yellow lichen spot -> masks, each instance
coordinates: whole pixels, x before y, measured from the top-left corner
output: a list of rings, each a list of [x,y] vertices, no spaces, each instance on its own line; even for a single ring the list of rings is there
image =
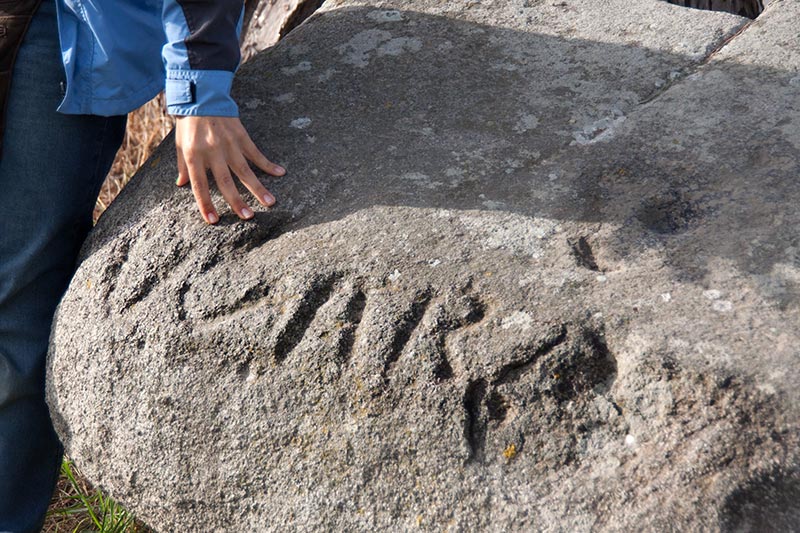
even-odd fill
[[[556,380],[560,379],[560,374],[556,373],[553,373],[552,375],[552,379]]]
[[[358,514],[360,515],[364,515],[365,513],[365,509],[363,508],[359,508],[357,511]]]
[[[92,283],[90,279],[87,279],[86,284],[87,289],[91,289],[92,287]]]
[[[483,274],[487,277],[491,277],[493,274],[493,272],[489,271],[487,271]]]
[[[512,443],[507,446],[503,452],[503,456],[509,461],[513,459],[517,454],[517,452],[516,444]]]
[[[416,523],[417,527],[420,527],[422,525],[423,517],[422,515],[418,515],[416,518]]]
[[[151,168],[156,168],[160,162],[161,160],[161,156],[157,156],[159,157],[154,158],[150,165]]]
[[[618,173],[621,176],[625,176],[628,174],[628,170],[624,168],[619,168]]]

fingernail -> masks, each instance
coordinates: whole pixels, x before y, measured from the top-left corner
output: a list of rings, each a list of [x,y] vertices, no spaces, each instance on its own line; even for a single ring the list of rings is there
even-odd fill
[[[254,215],[254,213],[248,208],[243,208],[241,212],[243,217],[246,219],[251,219]]]
[[[212,212],[207,214],[207,219],[210,224],[214,224],[218,222],[219,218],[218,218],[217,214]]]
[[[284,174],[286,171],[287,170],[283,167],[279,166],[276,165],[275,170],[276,173],[280,174]]]
[[[179,175],[176,179],[175,183],[177,184],[175,185],[179,185],[180,180],[180,176]]]
[[[275,199],[271,195],[267,194],[263,196],[264,203],[271,206],[272,205],[275,203]]]

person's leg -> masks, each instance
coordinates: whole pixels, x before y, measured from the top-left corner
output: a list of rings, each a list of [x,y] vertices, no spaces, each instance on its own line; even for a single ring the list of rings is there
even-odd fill
[[[91,225],[91,214],[97,194],[124,134],[125,117],[69,116],[55,112],[62,96],[63,70],[60,59],[54,0],[45,0],[36,14],[17,57],[9,100],[4,148],[0,165],[0,532],[36,532],[41,526],[57,477],[62,449],[52,427],[44,397],[45,362],[51,323],[56,306],[72,276],[78,250]]]

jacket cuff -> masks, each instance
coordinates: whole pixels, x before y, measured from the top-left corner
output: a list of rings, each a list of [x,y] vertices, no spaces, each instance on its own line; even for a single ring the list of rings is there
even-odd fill
[[[167,71],[167,76],[165,89],[166,95],[167,110],[170,115],[218,116],[239,117],[238,107],[230,95],[234,73],[226,71],[196,70],[184,70],[176,69]]]

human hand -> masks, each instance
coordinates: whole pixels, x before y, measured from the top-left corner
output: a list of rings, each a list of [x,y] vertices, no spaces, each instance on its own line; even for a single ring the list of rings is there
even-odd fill
[[[258,200],[263,205],[269,207],[275,203],[275,198],[260,182],[248,164],[248,160],[268,174],[274,176],[283,176],[286,171],[280,166],[269,161],[253,143],[238,117],[197,116],[177,116],[175,137],[179,175],[176,185],[183,186],[191,182],[191,187],[201,214],[207,223],[214,224],[219,221],[219,216],[211,200],[206,170],[211,170],[220,192],[236,214],[242,219],[250,219],[255,215],[242,198],[232,177],[232,172]]]

